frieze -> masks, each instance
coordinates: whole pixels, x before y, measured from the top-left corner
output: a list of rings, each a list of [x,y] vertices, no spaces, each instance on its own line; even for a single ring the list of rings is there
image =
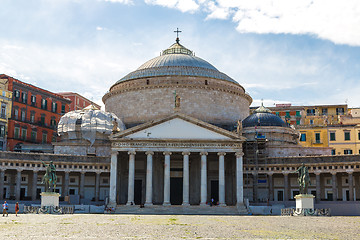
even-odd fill
[[[142,147],[171,148],[242,148],[242,144],[240,143],[177,143],[157,142],[114,142],[116,143],[112,143],[112,147],[115,148],[120,147],[118,148],[127,147]]]

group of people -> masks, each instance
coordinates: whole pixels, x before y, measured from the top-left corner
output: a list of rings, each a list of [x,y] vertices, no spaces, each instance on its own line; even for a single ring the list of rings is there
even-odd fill
[[[5,213],[7,217],[8,215],[8,206],[9,206],[7,202],[5,201],[3,205],[2,204],[3,210],[3,218],[5,215]],[[17,217],[19,210],[19,204],[20,203],[16,202],[15,207],[15,213]]]

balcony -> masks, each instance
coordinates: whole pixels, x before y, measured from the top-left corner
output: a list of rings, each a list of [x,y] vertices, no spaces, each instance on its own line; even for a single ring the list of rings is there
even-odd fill
[[[9,118],[12,120],[14,120],[20,122],[26,123],[34,125],[41,127],[44,127],[50,129],[55,130],[57,129],[57,125],[52,125],[48,124],[39,118],[35,121],[29,121],[31,120],[24,118],[26,119],[20,119],[22,118],[17,119],[13,117]]]

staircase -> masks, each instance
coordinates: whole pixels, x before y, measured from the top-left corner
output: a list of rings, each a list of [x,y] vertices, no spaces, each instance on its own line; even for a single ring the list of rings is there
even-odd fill
[[[145,214],[154,215],[248,215],[248,211],[244,205],[232,206],[224,206],[226,207],[215,206],[209,207],[211,206],[183,206],[179,205],[165,206],[159,205],[147,206],[142,208],[138,205],[132,206],[122,205],[118,205],[113,213],[118,214],[136,214],[143,215],[141,214],[147,215]]]

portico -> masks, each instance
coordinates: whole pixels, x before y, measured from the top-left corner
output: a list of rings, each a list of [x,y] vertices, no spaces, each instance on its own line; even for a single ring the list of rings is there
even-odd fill
[[[110,177],[110,198],[109,204],[113,206],[120,204],[132,205],[138,203],[150,206],[154,204],[167,206],[175,204],[190,205],[199,205],[206,206],[213,198],[221,206],[243,204],[242,161],[242,144],[244,138],[233,133],[180,113],[176,113],[168,117],[140,125],[116,134],[110,137],[112,144],[112,149]],[[217,187],[212,186],[217,183]],[[138,199],[133,198],[138,195]]]

